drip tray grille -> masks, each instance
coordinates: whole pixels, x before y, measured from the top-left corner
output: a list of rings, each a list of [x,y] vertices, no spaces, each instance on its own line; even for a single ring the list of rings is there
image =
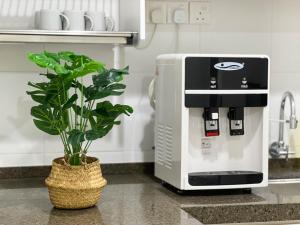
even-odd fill
[[[204,186],[225,185],[231,185],[246,184],[250,184],[261,183],[263,179],[263,173],[254,171],[218,171],[214,172],[205,172],[189,173],[188,179],[191,186]]]

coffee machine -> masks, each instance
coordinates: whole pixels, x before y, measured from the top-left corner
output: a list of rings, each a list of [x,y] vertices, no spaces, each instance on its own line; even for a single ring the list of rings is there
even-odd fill
[[[240,189],[267,186],[268,182],[268,130],[269,116],[268,109],[270,59],[264,55],[227,55],[205,54],[167,54],[158,56],[156,66],[156,73],[154,89],[155,101],[155,176],[179,190]]]

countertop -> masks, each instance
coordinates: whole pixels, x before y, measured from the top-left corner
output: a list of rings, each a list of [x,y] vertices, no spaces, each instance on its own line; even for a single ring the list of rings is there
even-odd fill
[[[48,198],[48,193],[42,178],[35,178],[0,180],[0,225],[93,225],[198,225],[202,223],[185,211],[196,214],[200,212],[201,216],[211,213],[208,217],[213,217],[220,214],[235,221],[234,216],[240,212],[239,216],[249,212],[249,209],[244,210],[243,207],[249,207],[257,213],[258,217],[262,217],[274,210],[266,210],[264,205],[269,205],[276,208],[284,206],[291,207],[293,211],[288,213],[293,219],[295,215],[294,212],[300,212],[300,184],[273,184],[266,188],[254,188],[252,194],[243,194],[239,192],[229,194],[225,192],[210,194],[202,192],[195,195],[182,196],[175,193],[163,186],[154,178],[149,175],[135,174],[130,175],[113,175],[107,176],[108,184],[103,191],[101,199],[97,206],[86,210],[60,210],[52,208]]]

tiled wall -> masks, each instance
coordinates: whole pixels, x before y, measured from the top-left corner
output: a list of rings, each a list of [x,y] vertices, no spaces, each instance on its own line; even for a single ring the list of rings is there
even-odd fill
[[[127,79],[128,88],[124,96],[117,100],[122,103],[131,104],[135,109],[134,115],[129,118],[124,118],[124,123],[103,140],[97,142],[91,147],[93,155],[100,157],[103,162],[120,162],[153,161],[153,111],[149,105],[147,97],[147,87],[155,70],[155,59],[158,54],[179,52],[190,53],[227,53],[266,54],[270,56],[272,60],[270,114],[271,119],[278,120],[279,104],[282,93],[286,90],[292,91],[296,99],[297,114],[300,119],[300,57],[298,53],[300,49],[300,0],[212,0],[212,19],[210,24],[201,26],[193,25],[158,25],[156,33],[150,46],[146,49],[126,48],[126,64],[130,64],[131,74]],[[0,45],[0,78],[1,102],[0,113],[0,166],[42,165],[51,163],[51,159],[62,154],[62,147],[55,137],[50,137],[36,130],[32,122],[29,112],[32,102],[25,94],[27,80],[38,79],[38,75],[33,72],[34,68],[24,60],[26,51],[39,51],[45,48],[53,51],[65,48],[92,55],[111,65],[112,53],[108,46],[70,45],[27,45]],[[300,128],[291,133],[292,144],[300,157]],[[273,141],[277,138],[278,128],[277,121],[272,121],[270,137]],[[148,26],[148,34],[153,30],[153,26]]]

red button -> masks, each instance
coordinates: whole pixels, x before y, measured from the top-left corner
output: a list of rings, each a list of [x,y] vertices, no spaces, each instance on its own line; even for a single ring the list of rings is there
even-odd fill
[[[213,136],[219,136],[219,132],[217,131],[213,131],[215,132],[206,132],[206,136],[210,137]]]

